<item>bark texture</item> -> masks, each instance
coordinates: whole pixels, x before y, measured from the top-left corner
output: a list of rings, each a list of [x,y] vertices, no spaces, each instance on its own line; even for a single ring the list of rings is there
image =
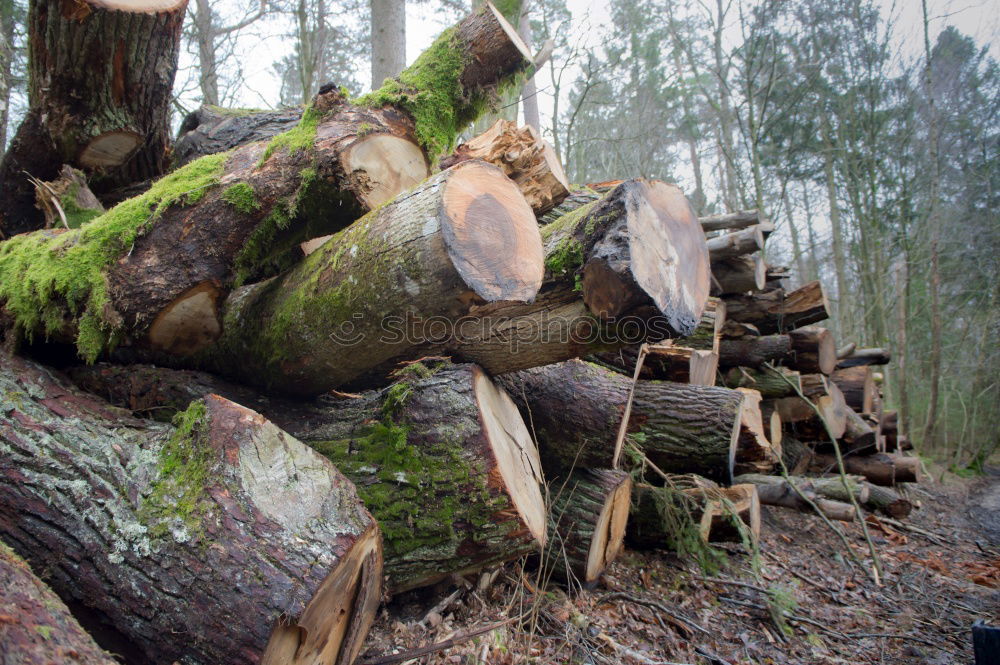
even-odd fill
[[[890,487],[899,482],[918,482],[920,460],[916,457],[908,457],[879,453],[874,455],[861,457],[851,455],[843,457],[846,471],[851,474],[863,476],[873,484]],[[816,453],[813,457],[810,468],[825,473],[837,469],[837,463],[834,455]]]
[[[296,107],[271,111],[255,111],[243,112],[212,106],[203,106],[187,115],[182,123],[172,150],[172,167],[178,168],[202,156],[228,151],[242,145],[267,139],[292,129],[298,125],[303,112],[302,107]]]
[[[34,207],[34,189],[24,172],[41,180],[53,180],[64,163],[80,168],[92,175],[91,184],[97,193],[160,176],[168,160],[171,91],[176,70],[186,1],[108,4],[97,0],[68,3],[57,0],[35,0],[29,7],[29,69],[28,112],[0,166],[0,229],[8,236],[42,227],[41,214]]]
[[[784,332],[828,319],[830,310],[820,282],[816,281],[807,284],[793,291],[786,293],[781,289],[774,289],[748,295],[724,297],[727,307],[727,316],[730,320],[755,325],[761,334],[771,334]]]
[[[627,540],[631,546],[641,549],[673,547],[678,550],[678,542],[693,536],[705,542],[742,541],[745,533],[749,540],[756,541],[759,536],[760,522],[760,505],[754,485],[744,484],[723,488],[709,486],[684,489],[668,489],[641,484],[637,484],[633,491],[634,498],[627,531]]]
[[[323,458],[254,412],[213,395],[191,406],[174,427],[142,420],[67,386],[56,375],[23,359],[4,357],[0,374],[1,427],[6,448],[0,460],[0,527],[7,542],[35,566],[48,570],[53,588],[82,605],[97,619],[140,647],[146,662],[234,663],[283,662],[353,662],[376,612],[381,582],[381,540],[377,525],[358,499],[352,484]]]
[[[838,387],[844,395],[846,404],[859,413],[873,413],[874,401],[877,391],[872,372],[870,366],[857,366],[852,368],[838,369],[831,374],[830,378]]]
[[[632,381],[622,375],[582,361],[569,361],[560,364],[532,369],[501,376],[497,379],[516,400],[533,425],[546,471],[555,474],[575,468],[606,468],[611,465],[617,433]],[[636,387],[628,429],[632,439],[650,460],[666,472],[696,473],[725,481],[730,479],[735,458],[744,396],[737,392],[721,388],[641,380]]]

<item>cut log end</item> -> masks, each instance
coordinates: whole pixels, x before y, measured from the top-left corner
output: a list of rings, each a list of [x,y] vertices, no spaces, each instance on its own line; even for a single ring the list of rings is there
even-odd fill
[[[618,555],[622,549],[631,500],[632,480],[627,474],[620,472],[610,476],[618,483],[617,487],[609,494],[596,522],[587,563],[585,582],[589,583],[595,581]]]
[[[182,294],[163,310],[154,321],[149,330],[149,344],[155,350],[181,356],[190,355],[208,346],[218,338],[222,331],[219,319],[218,305],[221,289],[213,282],[205,282],[194,287]]]
[[[443,197],[442,229],[450,258],[459,274],[476,295],[487,302],[508,301],[531,302],[540,287],[544,273],[543,250],[535,216],[517,186],[496,167],[477,161],[469,161],[453,167],[456,171],[447,181]]]
[[[333,663],[349,665],[355,661],[361,650],[366,635],[376,615],[381,596],[383,554],[380,534],[374,523],[358,540],[336,568],[324,580],[298,620],[293,622],[284,617],[278,619],[261,660],[262,665],[313,665],[319,663]]]
[[[546,512],[541,490],[543,479],[542,469],[537,449],[516,405],[507,393],[495,385],[487,375],[477,368],[475,374],[475,388],[483,425],[497,463],[496,467],[500,476],[496,485],[506,488],[512,502],[519,512],[526,528],[540,546],[546,543]]]
[[[183,9],[187,4],[187,0],[86,0],[86,4],[96,8],[133,13],[168,13]]]
[[[423,152],[417,144],[403,138],[388,134],[375,134],[361,139],[343,153],[344,172],[357,181],[358,196],[367,209],[373,209],[392,199],[402,192],[420,183],[429,176],[429,169]]]
[[[78,159],[80,166],[91,170],[119,166],[127,161],[142,144],[142,138],[135,132],[124,130],[103,133],[96,137],[87,144],[81,152]]]
[[[516,28],[511,25],[497,9],[491,1],[486,3],[495,18],[512,44],[522,55],[527,62],[533,62],[533,55],[531,51],[517,32]]]

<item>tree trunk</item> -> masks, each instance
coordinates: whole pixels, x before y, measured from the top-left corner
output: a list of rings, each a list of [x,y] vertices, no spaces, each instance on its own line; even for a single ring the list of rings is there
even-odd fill
[[[479,159],[497,165],[516,183],[537,216],[541,216],[561,203],[570,193],[568,180],[552,147],[529,125],[519,129],[515,122],[499,119],[487,131],[462,144],[449,156],[441,160],[440,167],[445,168],[469,159]]]
[[[853,367],[835,370],[830,376],[830,380],[838,386],[844,395],[846,404],[858,413],[873,413],[874,399],[877,391],[872,372],[869,366],[860,365]]]
[[[840,359],[837,365],[837,369],[845,369],[853,367],[869,365],[887,365],[891,360],[891,353],[887,350],[879,348],[858,349],[847,357]]]
[[[253,144],[201,159],[159,181],[148,193],[126,202],[82,229],[59,235],[40,233],[7,242],[0,251],[0,296],[22,332],[76,341],[82,356],[92,359],[121,339],[173,355],[191,354],[212,342],[221,331],[217,308],[232,285],[266,278],[290,266],[301,257],[300,242],[346,227],[365,211],[378,206],[427,177],[426,153],[437,156],[483,107],[482,101],[531,62],[507,23],[487,5],[447,32],[396,81],[350,104],[334,89],[321,94],[296,129],[275,138],[269,145]],[[467,65],[429,83],[428,76],[440,69],[440,59],[459,54]],[[420,84],[448,91],[447,96],[433,95],[432,113]]]
[[[803,393],[812,404],[797,396],[775,399],[770,407],[777,411],[786,430],[800,439],[830,442],[830,435],[837,439],[841,438],[846,430],[848,409],[838,388],[821,375],[799,375]],[[765,409],[765,416],[769,415],[770,409]],[[829,435],[823,421],[830,430]]]
[[[908,500],[892,489],[875,484],[868,484],[869,494],[865,504],[868,508],[879,511],[896,519],[904,519],[908,517],[913,508],[913,504]]]
[[[14,356],[0,360],[0,423],[8,449],[0,459],[0,528],[6,541],[36,566],[48,571],[53,589],[87,608],[86,615],[108,626],[143,651],[138,662],[247,663],[354,662],[380,601],[382,559],[380,530],[357,497],[354,486],[326,460],[254,412],[214,395],[195,403],[177,419],[177,427],[142,421],[64,384],[50,371]]]
[[[821,321],[829,318],[829,308],[821,285],[818,281],[809,283],[787,294],[780,289],[740,296],[728,296],[724,298],[727,305],[727,316],[729,320],[756,325],[761,334],[780,333]]]
[[[705,232],[710,232],[723,230],[732,231],[744,229],[761,223],[761,219],[757,210],[751,210],[747,211],[739,211],[717,215],[699,217],[699,222]]]
[[[45,665],[71,662],[80,665],[114,665],[117,661],[101,649],[84,630],[56,594],[34,574],[26,563],[0,541],[0,614],[3,618],[3,627],[0,631],[3,662],[20,665]]]
[[[294,128],[299,124],[303,111],[301,107],[284,108],[273,111],[259,112],[222,109],[214,106],[202,106],[185,117],[180,127],[178,138],[172,148],[172,168],[178,168],[202,156],[224,152],[245,144],[268,139]]]
[[[759,224],[754,226],[708,239],[707,243],[711,259],[713,263],[735,258],[756,252],[763,249],[765,239],[764,232],[765,226]]]
[[[34,189],[24,172],[40,180],[53,180],[64,163],[86,170],[97,194],[160,176],[165,168],[168,152],[171,90],[176,69],[186,0],[159,2],[136,2],[107,5],[97,0],[81,0],[69,6],[59,0],[35,0],[29,5],[29,110],[0,166],[0,227],[7,236],[42,227],[41,215],[34,208]]]
[[[756,474],[744,474],[736,478],[734,482],[747,483],[756,486],[760,504],[794,509],[804,512],[813,512],[813,507],[803,497],[808,498],[827,518],[848,522],[855,520],[856,512],[854,506],[847,502],[849,498],[839,478],[823,479],[790,476],[789,480],[779,476]],[[868,497],[867,486],[852,481],[851,486],[856,496]]]
[[[713,290],[713,295],[741,294],[764,289],[766,284],[766,264],[760,256],[738,256],[731,258],[712,262]]]
[[[555,480],[549,484],[554,494],[549,512],[552,537],[546,552],[546,569],[563,581],[588,586],[593,585],[608,566],[621,553],[631,503],[632,481],[626,472],[607,469],[577,471],[564,480]]]
[[[611,466],[617,433],[632,383],[631,379],[589,363],[575,360],[501,376],[496,379],[516,400],[533,427],[547,472],[556,475],[577,468],[606,468]],[[651,461],[666,472],[696,473],[728,482],[736,462],[744,396],[737,392],[721,388],[641,380],[636,386],[628,428],[631,438]]]
[[[775,362],[805,373],[815,373],[830,374],[836,366],[836,349],[832,334],[827,329],[815,327],[806,327],[793,330],[786,334],[759,337],[745,336],[738,339],[721,339],[719,347],[719,363],[724,367],[760,367],[768,363]]]
[[[370,0],[370,29],[372,90],[381,87],[386,79],[397,76],[405,67],[406,25],[405,0]]]
[[[879,453],[865,457],[845,456],[844,463],[846,471],[851,474],[864,476],[869,482],[879,485],[890,487],[899,482],[918,482],[919,464],[919,458]],[[818,472],[825,473],[837,468],[837,463],[834,455],[816,453],[813,458],[810,468]]]
[[[761,393],[762,397],[771,399],[797,395],[796,388],[801,386],[799,372],[786,369],[782,367],[774,368],[765,367],[761,369],[757,369],[745,367],[733,367],[723,375],[722,385],[731,388],[751,388]]]

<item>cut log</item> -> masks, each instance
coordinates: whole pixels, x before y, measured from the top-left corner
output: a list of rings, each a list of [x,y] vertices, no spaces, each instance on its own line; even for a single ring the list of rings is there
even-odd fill
[[[529,125],[518,128],[516,123],[500,118],[485,132],[461,145],[449,156],[440,161],[441,168],[447,168],[457,163],[471,159],[479,159],[498,166],[516,183],[537,216],[541,216],[562,202],[570,193],[569,184],[554,149],[537,134],[536,130]]]
[[[853,521],[856,517],[856,510],[853,505],[844,501],[847,495],[842,485],[838,488],[822,479],[791,477],[794,488],[784,477],[756,474],[747,474],[736,477],[738,481],[756,486],[760,503],[807,512],[813,511],[810,501],[829,519],[848,522]],[[826,498],[825,492],[841,498]],[[817,488],[816,480],[823,480]],[[838,477],[836,483],[841,484]]]
[[[758,225],[708,239],[707,244],[710,256],[713,263],[753,253],[763,249],[765,240],[762,226]]]
[[[864,476],[870,483],[890,487],[899,482],[918,482],[919,470],[919,458],[880,453],[864,457],[850,456],[844,456],[845,469],[849,474]],[[817,453],[813,456],[810,469],[824,474],[837,467],[835,455]]]
[[[774,413],[770,414],[765,424],[760,407],[762,397],[758,391],[746,388],[736,388],[744,397],[741,409],[740,428],[735,457],[734,473],[739,474],[753,472],[763,473],[772,470],[781,457],[780,445],[773,446],[768,435],[772,429],[772,419],[778,418],[776,428],[780,432],[780,416]]]
[[[731,388],[751,388],[758,391],[765,398],[778,398],[796,395],[796,388],[800,388],[800,373],[783,367],[765,367],[758,369],[746,367],[733,367],[723,375],[722,385]]]
[[[56,594],[34,574],[26,563],[4,544],[0,542],[0,640],[3,663],[14,665],[46,665],[72,662],[81,665],[113,665],[118,662],[101,649],[84,630]]]
[[[727,318],[734,321],[752,324],[763,334],[773,334],[787,331],[821,321],[829,318],[829,307],[821,285],[817,280],[788,293],[780,289],[776,289],[740,296],[726,296],[724,299],[727,305]]]
[[[877,510],[896,519],[904,519],[908,517],[913,508],[913,504],[909,500],[890,488],[875,484],[868,484],[869,494],[865,504],[870,510]]]
[[[264,395],[206,373],[141,365],[121,366],[98,365],[73,368],[70,376],[84,389],[109,396],[109,400],[142,413],[169,414],[186,408],[191,401],[214,392],[255,408],[288,433],[322,453],[357,486],[359,494],[382,528],[385,544],[385,569],[390,589],[396,591],[434,583],[457,571],[469,571],[538,550],[545,541],[545,509],[540,487],[542,481],[537,450],[514,403],[474,365],[454,365],[438,359],[407,365],[398,381],[386,389],[337,398],[326,396],[308,402]]]
[[[806,327],[790,331],[783,335],[770,335],[761,337],[745,336],[735,339],[721,338],[719,346],[720,365],[724,367],[759,367],[769,362],[780,363],[790,368],[806,373],[830,374],[836,366],[834,338],[828,329],[816,327]]]
[[[37,569],[46,569],[53,590],[86,608],[84,615],[137,646],[149,662],[303,663],[325,662],[350,664],[359,652],[380,600],[382,560],[379,528],[358,499],[353,485],[322,457],[256,413],[214,395],[195,403],[178,418],[176,427],[141,420],[73,388],[47,370],[17,357],[0,358],[0,425],[6,446],[0,461],[0,529],[5,540]]]
[[[712,260],[713,295],[740,294],[764,289],[766,284],[766,264],[760,256],[739,256],[733,258],[717,261]]]
[[[847,408],[842,395],[836,385],[827,382],[823,375],[800,375],[800,381],[804,395],[813,405],[798,396],[775,399],[772,406],[779,413],[783,425],[788,432],[801,439],[829,441],[829,435],[824,423],[829,427],[830,434],[837,439],[843,437],[847,426]]]
[[[838,369],[830,374],[830,378],[838,387],[844,395],[845,401],[850,408],[859,413],[873,413],[874,398],[877,391],[870,366],[856,366],[850,368]]]
[[[622,550],[631,501],[632,481],[627,472],[611,470],[582,470],[574,473],[564,480],[556,480],[550,485],[553,496],[550,509],[551,539],[546,552],[546,572],[550,571],[560,580],[588,587],[596,583],[599,577]]]
[[[338,90],[324,88],[296,128],[266,143],[254,143],[197,160],[161,180],[142,196],[127,201],[83,228],[60,234],[42,233],[16,238],[0,245],[0,297],[18,329],[27,335],[76,342],[82,356],[91,360],[121,341],[171,355],[189,355],[206,347],[222,332],[218,309],[232,286],[269,277],[293,265],[301,256],[300,242],[342,229],[365,213],[424,180],[428,172],[426,155],[438,156],[486,105],[497,88],[531,63],[518,37],[488,3],[447,32],[406,71],[380,89],[350,104]],[[464,64],[442,76],[440,59],[456,57]],[[433,92],[420,87],[433,79]]]
[[[178,168],[202,156],[224,152],[245,144],[267,139],[292,129],[297,126],[303,113],[303,108],[297,107],[267,111],[228,109],[212,106],[203,106],[185,116],[179,130],[179,136],[172,148],[173,167]]]
[[[602,198],[607,191],[602,193],[587,186],[571,186],[569,195],[559,204],[538,218],[539,224],[544,226],[553,222],[557,221],[564,216],[588,204],[593,203]]]
[[[0,228],[7,237],[42,227],[42,216],[34,207],[35,193],[28,176],[44,181],[55,179],[64,163],[84,170],[91,176],[91,186],[97,193],[160,176],[165,168],[168,153],[172,87],[177,64],[186,0],[108,3],[98,0],[78,0],[68,5],[60,0],[36,0],[29,4],[28,29],[29,68],[28,112],[0,165]]]
[[[312,396],[336,387],[382,383],[398,362],[421,357],[436,342],[452,342],[448,332],[426,327],[429,321],[451,325],[484,304],[496,302],[529,303],[538,291],[544,273],[542,251],[535,218],[516,186],[495,167],[478,161],[466,161],[435,176],[392,203],[374,211],[334,237],[289,272],[273,280],[237,289],[226,303],[223,335],[206,353],[206,363],[219,372],[270,390]]]
[[[844,453],[865,454],[876,452],[877,439],[876,432],[860,415],[851,409],[845,409],[846,425],[844,434],[841,440],[841,449]]]
[[[877,348],[870,348],[868,349],[859,349],[855,351],[850,355],[839,360],[837,368],[842,369],[865,365],[887,365],[891,360],[891,354],[888,350]]]
[[[722,488],[708,486],[682,489],[671,489],[640,484],[633,489],[634,498],[626,536],[630,545],[639,549],[671,548],[677,550],[685,545],[678,542],[689,536],[687,530],[693,530],[703,542],[740,542],[746,539],[754,542],[758,541],[760,526],[760,504],[755,485],[745,484]]]
[[[515,399],[533,426],[546,472],[553,476],[577,468],[606,468],[611,466],[617,433],[632,383],[631,379],[589,363],[575,360],[500,376],[496,378]],[[726,482],[730,479],[737,450],[744,396],[737,392],[722,388],[641,380],[636,386],[628,432],[647,457],[663,471],[678,473],[696,473]]]
[[[732,213],[700,217],[699,222],[705,232],[710,232],[724,230],[735,230],[744,229],[759,224],[761,220],[757,210],[750,210],[748,211],[739,211]]]

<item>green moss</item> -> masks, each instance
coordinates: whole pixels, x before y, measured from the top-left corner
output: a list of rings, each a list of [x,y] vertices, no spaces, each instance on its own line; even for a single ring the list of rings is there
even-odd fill
[[[35,625],[34,628],[37,633],[45,640],[49,640],[51,637],[53,631],[53,627],[46,625]]]
[[[563,275],[572,273],[582,267],[584,257],[582,244],[571,236],[567,236],[558,243],[555,249],[546,255],[545,266],[547,271],[553,275]]]
[[[17,236],[0,245],[0,298],[14,318],[18,328],[30,338],[39,332],[49,335],[64,331],[68,320],[77,318],[76,343],[80,355],[89,362],[94,361],[101,352],[112,347],[116,338],[117,316],[110,307],[104,270],[130,251],[136,239],[145,233],[169,206],[196,203],[219,180],[229,153],[222,153],[201,158],[159,180],[144,194],[125,201],[81,227],[60,234],[44,231]]]
[[[260,209],[261,205],[257,199],[252,186],[245,182],[241,182],[230,186],[222,193],[222,199],[229,203],[240,212],[246,214],[250,214]]]
[[[189,536],[202,533],[201,517],[209,510],[211,504],[205,490],[211,472],[212,456],[208,443],[204,440],[207,414],[204,401],[198,400],[191,403],[186,410],[177,414],[173,420],[176,430],[160,452],[158,476],[137,515],[148,526],[150,537],[160,537],[182,525]]]
[[[357,133],[357,137],[363,137],[376,132],[377,128],[373,125],[369,123],[362,123],[358,126]]]
[[[261,158],[259,164],[265,163],[275,151],[282,149],[287,150],[290,155],[298,152],[311,150],[314,145],[318,124],[322,117],[322,113],[310,106],[305,109],[297,126],[272,138]]]
[[[79,184],[72,182],[65,193],[60,198],[60,204],[66,217],[67,226],[72,229],[81,227],[84,224],[104,214],[102,210],[91,208],[84,208],[79,205],[77,201],[77,197],[79,192]]]

